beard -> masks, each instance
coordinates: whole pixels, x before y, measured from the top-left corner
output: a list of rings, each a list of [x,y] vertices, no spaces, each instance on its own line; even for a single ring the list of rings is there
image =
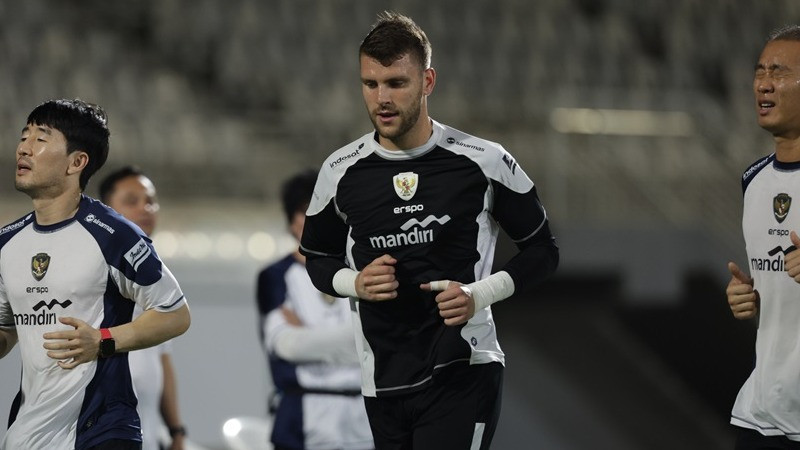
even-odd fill
[[[398,109],[393,111],[397,113],[399,124],[395,127],[387,127],[380,122],[377,116],[379,109],[369,115],[375,129],[382,138],[390,140],[394,142],[406,135],[416,124],[419,120],[421,111],[421,101],[417,101],[409,108],[405,110]]]

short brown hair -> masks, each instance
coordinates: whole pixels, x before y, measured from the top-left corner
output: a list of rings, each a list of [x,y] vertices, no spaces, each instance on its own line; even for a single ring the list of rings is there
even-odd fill
[[[410,17],[391,11],[384,11],[378,15],[377,21],[362,42],[359,53],[370,57],[378,61],[385,66],[388,66],[408,53],[420,63],[423,69],[430,68],[432,51],[431,45],[424,31]]]

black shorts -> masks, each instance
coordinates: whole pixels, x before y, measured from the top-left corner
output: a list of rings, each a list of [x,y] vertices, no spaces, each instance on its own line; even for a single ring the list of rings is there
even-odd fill
[[[755,430],[739,427],[734,427],[738,430],[735,448],[735,450],[800,450],[800,442],[793,441],[782,435],[776,436],[766,436]]]
[[[380,397],[365,397],[365,404],[376,448],[382,450],[442,450],[489,449],[499,417],[501,404],[503,366],[499,362],[475,365],[455,364],[436,373],[430,386],[418,392],[403,395]]]
[[[89,448],[88,450],[142,450],[142,442],[136,441],[113,439],[111,439]]]

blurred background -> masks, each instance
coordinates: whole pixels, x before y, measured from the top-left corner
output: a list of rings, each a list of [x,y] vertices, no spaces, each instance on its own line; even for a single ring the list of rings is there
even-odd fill
[[[751,85],[753,66],[770,30],[800,19],[800,3],[795,0],[536,0],[438,0],[378,1],[356,0],[142,0],[0,1],[0,168],[0,222],[8,223],[32,209],[28,198],[13,189],[14,148],[27,115],[41,100],[75,96],[106,108],[113,137],[110,159],[86,190],[93,197],[104,174],[125,164],[138,164],[158,185],[162,209],[154,245],[182,284],[192,307],[193,327],[173,345],[181,407],[191,441],[207,449],[226,448],[221,425],[233,416],[266,417],[266,399],[271,387],[256,330],[255,277],[261,268],[293,248],[276,198],[280,182],[298,170],[319,167],[327,154],[369,131],[358,79],[357,47],[381,9],[408,13],[427,31],[439,80],[429,103],[432,116],[443,123],[504,145],[536,183],[562,251],[558,275],[540,287],[494,307],[507,364],[504,407],[494,447],[501,449],[721,449],[733,447],[728,415],[738,389],[752,368],[755,327],[732,319],[724,294],[729,260],[745,264],[741,227],[741,173],[757,158],[772,152],[771,137],[756,126]],[[0,363],[0,419],[3,424],[19,384],[18,349]],[[501,237],[496,263],[507,260],[514,247]]]

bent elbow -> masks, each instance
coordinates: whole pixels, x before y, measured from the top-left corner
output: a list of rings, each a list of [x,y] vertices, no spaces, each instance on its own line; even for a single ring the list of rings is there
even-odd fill
[[[188,305],[184,305],[179,309],[173,312],[175,315],[173,323],[173,331],[174,335],[173,338],[181,335],[185,333],[189,328],[191,324],[191,316]]]

